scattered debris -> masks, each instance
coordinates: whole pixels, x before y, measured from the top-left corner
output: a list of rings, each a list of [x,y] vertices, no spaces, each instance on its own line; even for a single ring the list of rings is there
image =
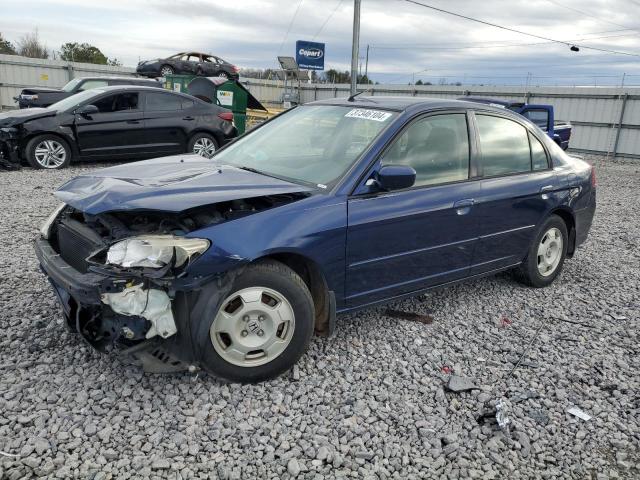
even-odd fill
[[[496,413],[495,415],[499,428],[503,431],[508,434],[509,432],[509,426],[511,422],[510,418],[508,416],[508,405],[506,401],[501,399],[496,404]]]
[[[300,373],[298,365],[297,364],[293,366],[292,372],[292,376],[294,381],[299,381],[300,379]]]
[[[506,357],[506,360],[511,363],[517,366],[523,367],[534,368],[538,368],[539,364],[535,361],[525,360],[523,356],[518,357],[510,356],[511,357]]]
[[[446,374],[450,374],[453,372],[453,368],[451,366],[445,365],[441,367],[441,369],[442,373]]]
[[[615,320],[619,321],[626,320],[627,320],[627,317],[622,315],[619,315],[611,313],[609,315]]]
[[[8,457],[15,458],[19,457],[19,455],[15,454],[11,454],[6,452],[0,451],[0,455]]]
[[[537,392],[530,390],[529,390],[517,394],[510,399],[513,403],[517,403],[531,399],[539,398],[540,396]]]
[[[546,426],[549,422],[550,421],[549,417],[545,412],[538,410],[533,410],[529,412],[529,417],[531,418],[537,423],[543,426]]]
[[[474,383],[470,378],[462,377],[455,375],[450,376],[446,386],[446,388],[450,391],[458,393],[459,392],[467,391],[479,388]]]
[[[556,317],[556,321],[557,320],[568,323],[581,326],[588,328],[597,328],[593,325],[592,325],[582,322],[580,322],[563,318]]]
[[[586,421],[590,420],[593,417],[580,409],[576,407],[571,407],[566,410],[566,412],[583,420]]]
[[[413,312],[408,312],[392,309],[388,309],[385,311],[385,315],[388,316],[405,320],[414,321],[425,324],[429,324],[433,323],[433,316],[426,314],[420,314]]]
[[[499,327],[501,328],[505,328],[511,325],[512,325],[513,321],[507,317],[503,315],[500,320],[499,323]]]

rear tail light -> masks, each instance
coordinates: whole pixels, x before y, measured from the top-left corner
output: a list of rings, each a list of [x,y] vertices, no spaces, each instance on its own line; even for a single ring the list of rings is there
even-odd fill
[[[218,114],[218,117],[226,121],[233,122],[234,119],[233,114],[232,112],[222,112]]]
[[[591,180],[591,186],[595,188],[597,185],[596,177],[595,166],[592,166],[591,169],[591,176],[590,174]]]
[[[231,67],[234,72],[234,73],[238,73],[240,71],[239,67],[238,67],[234,65],[231,66]]]

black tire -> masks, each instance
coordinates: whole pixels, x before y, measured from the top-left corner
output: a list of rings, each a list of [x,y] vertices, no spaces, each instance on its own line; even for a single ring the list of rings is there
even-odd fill
[[[292,270],[282,263],[275,261],[263,261],[247,267],[236,279],[227,298],[232,298],[233,294],[247,288],[256,287],[268,288],[281,294],[289,303],[294,313],[295,319],[295,324],[291,338],[284,351],[267,363],[254,366],[239,366],[225,360],[215,349],[211,338],[207,339],[202,350],[201,365],[208,372],[227,381],[245,383],[255,383],[273,378],[290,369],[306,351],[314,330],[314,305],[310,292],[303,280]],[[212,312],[205,318],[201,318],[200,322],[207,322],[205,331],[198,325],[193,329],[208,334],[218,312]]]
[[[161,77],[162,76],[171,75],[175,74],[175,71],[173,67],[165,64],[161,66],[159,72]],[[163,71],[166,71],[164,74]]]
[[[212,153],[218,150],[219,146],[218,142],[212,134],[204,132],[198,132],[193,135],[190,139],[187,148],[187,153],[193,153],[198,154],[206,158],[211,158],[210,156],[204,155],[199,153],[194,150],[198,141],[201,140],[205,140],[211,143],[213,147]]]
[[[516,277],[523,283],[531,287],[540,288],[550,285],[561,272],[566,256],[569,241],[567,227],[563,219],[556,215],[551,215],[542,225],[529,248],[526,259],[524,261],[516,271]],[[544,275],[540,272],[538,250],[542,240],[553,228],[558,230],[562,238],[562,247],[560,250],[560,258],[558,263],[552,271],[548,274]]]
[[[68,143],[58,136],[48,134],[44,134],[33,137],[27,144],[25,151],[26,160],[30,166],[36,169],[60,169],[65,168],[70,164],[72,155],[71,149]],[[60,162],[52,160],[39,160],[36,154],[36,149],[47,142],[51,145],[59,145],[64,151],[64,160]]]

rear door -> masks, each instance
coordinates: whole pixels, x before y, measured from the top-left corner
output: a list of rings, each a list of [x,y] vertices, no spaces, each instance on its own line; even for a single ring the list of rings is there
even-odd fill
[[[347,279],[346,296],[350,306],[363,305],[465,277],[468,272],[477,235],[477,222],[474,204],[475,198],[479,193],[479,182],[470,179],[470,161],[474,152],[470,139],[467,117],[464,111],[423,117],[410,123],[386,150],[380,161],[381,165],[411,165],[417,172],[415,185],[410,189],[354,196],[348,200]]]
[[[144,104],[145,140],[150,151],[154,153],[171,154],[186,152],[187,133],[192,128],[196,118],[190,111],[189,106],[193,106],[194,102],[185,97],[165,91],[146,91]],[[182,109],[187,106],[187,110]]]
[[[540,223],[555,203],[555,192],[562,188],[550,165],[548,153],[540,140],[523,125],[511,119],[502,117],[496,114],[476,112],[475,123],[478,136],[480,153],[479,172],[481,176],[480,191],[475,207],[479,222],[479,240],[474,256],[470,274],[476,274],[515,265],[523,260]]]
[[[140,93],[134,90],[103,96],[92,102],[100,111],[92,115],[84,116],[76,114],[74,120],[78,144],[81,155],[86,157],[103,156],[123,156],[134,155],[144,150],[143,129],[143,113],[140,102]]]

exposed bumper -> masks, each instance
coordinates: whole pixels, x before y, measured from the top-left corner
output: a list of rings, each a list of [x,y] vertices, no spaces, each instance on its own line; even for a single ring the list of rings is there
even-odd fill
[[[20,168],[20,135],[18,130],[14,128],[2,128],[0,131],[0,164],[8,168]]]
[[[42,270],[52,285],[61,304],[67,323],[71,330],[78,332],[97,351],[131,355],[142,362],[146,371],[157,372],[183,370],[197,363],[203,349],[202,342],[208,341],[208,323],[199,321],[200,318],[213,318],[210,312],[215,311],[230,289],[234,275],[226,274],[203,278],[183,283],[177,282],[166,287],[147,284],[142,291],[158,295],[169,302],[168,310],[161,311],[150,304],[143,309],[146,318],[142,317],[135,304],[126,305],[127,299],[123,297],[115,298],[121,292],[139,289],[140,279],[114,277],[92,272],[84,274],[72,268],[53,248],[47,240],[40,238],[35,241],[35,250]],[[149,313],[155,309],[158,313],[158,322],[149,322]],[[136,286],[131,286],[133,281],[137,282]],[[167,323],[169,316],[172,322]]]
[[[596,193],[593,189],[590,194],[591,198],[588,206],[575,212],[575,219],[576,239],[575,246],[577,247],[586,241],[594,218],[596,207]]]

